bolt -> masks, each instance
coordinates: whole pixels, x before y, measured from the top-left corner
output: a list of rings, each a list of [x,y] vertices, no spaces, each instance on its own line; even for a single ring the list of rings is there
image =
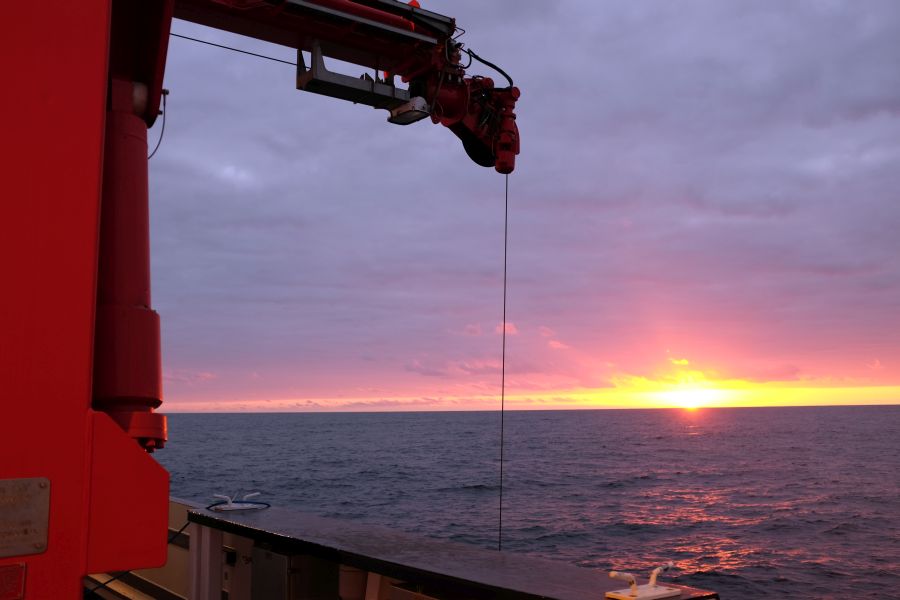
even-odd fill
[[[39,487],[40,488],[44,489],[48,487],[48,482],[44,481],[42,481],[38,483]]]
[[[35,542],[33,545],[35,549],[41,550],[42,549],[45,547],[45,544],[41,542]]]

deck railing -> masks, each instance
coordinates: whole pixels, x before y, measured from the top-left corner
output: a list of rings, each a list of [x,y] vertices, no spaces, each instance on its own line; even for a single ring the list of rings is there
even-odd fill
[[[85,579],[86,590],[96,589],[93,596],[106,599],[211,600],[602,600],[605,592],[622,587],[622,583],[610,579],[605,573],[538,558],[493,551],[443,540],[421,537],[357,522],[323,518],[277,507],[257,511],[217,513],[190,502],[174,499],[170,502],[168,562],[165,567],[125,573],[97,574]],[[682,587],[681,600],[709,600],[719,598],[714,592]]]

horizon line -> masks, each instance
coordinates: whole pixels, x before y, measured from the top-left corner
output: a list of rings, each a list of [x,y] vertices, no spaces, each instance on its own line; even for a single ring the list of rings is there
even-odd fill
[[[695,412],[706,410],[776,409],[851,408],[895,407],[900,408],[900,402],[895,403],[851,404],[821,404],[775,405],[753,406],[749,405],[731,406],[702,406],[690,408],[674,406],[658,407],[588,407],[524,408],[506,409],[501,412],[559,412],[582,411],[654,411],[659,410],[672,411]],[[502,409],[443,409],[394,410],[390,409],[364,410],[351,409],[343,410],[308,410],[186,410],[165,411],[161,414],[374,414],[407,413],[500,413]]]

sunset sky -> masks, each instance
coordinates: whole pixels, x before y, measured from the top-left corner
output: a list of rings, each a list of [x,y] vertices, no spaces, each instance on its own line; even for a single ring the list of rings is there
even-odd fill
[[[509,72],[523,92],[517,110],[523,148],[510,184],[507,408],[539,408],[900,403],[900,4],[894,0],[828,1],[553,2],[421,0],[423,7],[457,18],[467,45]],[[151,165],[154,306],[162,314],[165,411],[318,410],[447,410],[499,408],[504,176],[472,164],[451,132],[426,121],[406,128],[386,124],[386,112],[296,91],[292,67],[172,38],[165,83],[170,90],[165,138]],[[176,21],[172,31],[293,61],[291,50]]]

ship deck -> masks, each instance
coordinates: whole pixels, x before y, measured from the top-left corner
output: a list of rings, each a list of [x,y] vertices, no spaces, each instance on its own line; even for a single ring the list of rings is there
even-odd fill
[[[604,592],[626,587],[621,581],[611,580],[607,573],[578,567],[555,561],[485,549],[455,542],[413,535],[386,528],[350,521],[325,518],[274,507],[265,510],[240,513],[215,513],[204,509],[189,511],[189,521],[249,538],[284,553],[308,555],[417,584],[425,595],[484,598],[579,600],[601,597]],[[718,598],[713,592],[683,587],[682,600],[695,600]]]
[[[122,574],[108,586],[97,590],[97,595],[104,598],[154,598],[204,600],[286,599],[333,600],[601,600],[606,592],[626,587],[623,582],[610,579],[607,573],[540,558],[497,551],[441,539],[430,538],[354,521],[326,518],[279,507],[240,512],[214,512],[183,501],[173,501],[170,507],[170,558],[165,568]],[[681,588],[680,600],[712,600],[720,597],[715,593],[660,581],[663,585]],[[97,574],[85,582],[89,590],[114,574]]]

